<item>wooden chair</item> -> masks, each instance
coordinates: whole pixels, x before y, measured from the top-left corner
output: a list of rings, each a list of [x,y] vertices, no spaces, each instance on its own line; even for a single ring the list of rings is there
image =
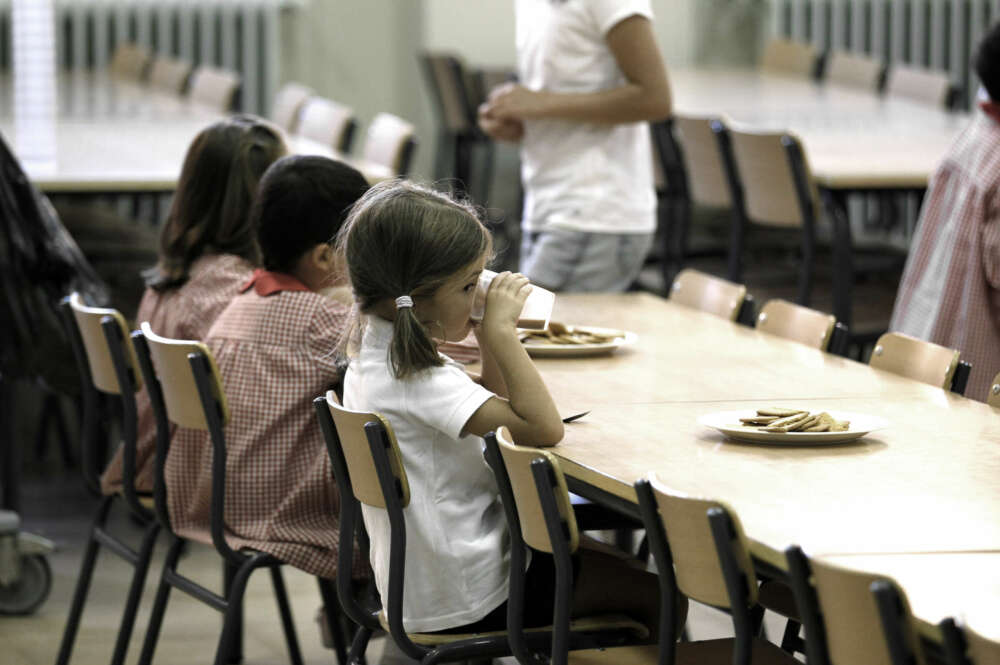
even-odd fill
[[[693,269],[683,269],[676,277],[670,289],[669,298],[672,302],[703,311],[734,321],[738,319],[747,297],[746,287]]]
[[[345,153],[350,151],[351,146],[357,123],[352,109],[328,99],[320,97],[312,97],[306,101],[300,114],[297,134],[315,141],[340,152]]]
[[[968,661],[972,665],[984,665],[1000,663],[1000,643],[975,631],[973,627],[967,625],[961,630],[965,642]],[[967,665],[962,660],[956,660],[949,665]]]
[[[188,97],[196,104],[222,112],[232,111],[236,106],[237,96],[241,83],[241,78],[236,72],[207,66],[200,66],[192,73]]]
[[[808,306],[811,296],[815,268],[816,222],[820,207],[818,190],[812,177],[804,151],[798,139],[793,134],[731,127],[719,120],[713,120],[711,125],[716,137],[732,200],[733,216],[727,278],[737,283],[742,280],[744,240],[748,225],[752,223],[770,228],[798,230],[801,253],[796,303]]]
[[[948,72],[929,70],[897,63],[890,67],[887,75],[886,94],[890,97],[902,98],[937,107],[948,107],[953,90]]]
[[[70,659],[99,550],[102,546],[130,564],[133,570],[111,661],[112,665],[120,665],[125,659],[149,565],[160,526],[153,513],[151,498],[137,494],[135,487],[136,406],[135,393],[143,387],[124,317],[115,309],[87,307],[78,293],[74,293],[63,300],[61,307],[69,338],[73,346],[81,379],[82,397],[82,467],[87,488],[96,496],[101,496],[99,474],[103,460],[97,459],[97,438],[99,434],[100,400],[102,393],[120,400],[122,416],[122,441],[123,463],[121,492],[103,496],[92,523],[56,663],[65,665]],[[120,538],[110,531],[109,519],[114,508],[122,504],[143,529],[138,550],[130,544],[131,538]]]
[[[871,366],[962,394],[972,365],[959,360],[959,351],[928,342],[897,332],[891,332],[882,335],[877,341],[869,360]]]
[[[657,175],[657,191],[661,194],[658,208],[659,226],[661,230],[661,256],[664,285],[671,284],[674,276],[682,267],[689,250],[688,239],[694,206],[717,209],[730,209],[731,201],[727,182],[720,159],[718,145],[710,126],[711,117],[675,114],[672,119],[652,124],[654,155],[654,171]]]
[[[730,613],[735,633],[734,638],[677,643],[672,621],[664,624],[659,643],[675,648],[673,663],[720,663],[738,665],[762,664],[793,665],[799,662],[792,655],[758,636],[763,616],[762,593],[758,588],[746,538],[736,514],[721,502],[684,496],[665,487],[653,477],[636,481],[635,491],[666,600],[663,609],[672,607],[673,597],[679,594]],[[795,608],[776,605],[772,607],[783,613],[793,612]],[[773,597],[782,598],[788,595],[775,593]],[[794,632],[798,633],[798,624],[794,623]]]
[[[240,639],[243,597],[250,574],[264,567],[270,571],[291,663],[301,665],[302,660],[280,567],[283,562],[269,554],[249,549],[233,550],[227,543],[224,525],[226,456],[224,429],[229,417],[228,407],[215,362],[209,349],[200,342],[168,339],[154,334],[147,321],[132,337],[157,424],[154,487],[155,507],[161,523],[169,533],[169,544],[139,661],[140,665],[148,665],[152,662],[170,591],[176,588],[222,613],[224,618],[223,627],[214,656],[215,665],[238,661],[242,657]],[[220,595],[178,572],[177,565],[185,539],[177,535],[171,526],[167,505],[167,490],[164,471],[171,435],[169,424],[209,432],[212,446],[212,472],[210,532],[212,543],[228,569],[224,594]],[[328,610],[328,620],[332,620],[333,604]]]
[[[415,130],[413,125],[399,117],[388,113],[378,113],[369,124],[362,152],[362,160],[385,167],[395,175],[404,176],[408,173],[413,157],[416,145]]]
[[[763,70],[771,73],[808,78],[813,77],[815,73],[817,54],[815,48],[809,44],[782,39],[773,39],[766,44],[759,66]]]
[[[454,179],[458,188],[463,191],[476,191],[476,199],[486,200],[491,177],[494,150],[493,141],[479,129],[476,121],[477,109],[475,102],[477,95],[473,88],[473,78],[467,71],[461,58],[455,54],[449,53],[423,52],[418,57],[433,102],[440,127],[435,165],[435,175],[443,175]],[[473,153],[479,146],[485,150],[480,173],[473,175]],[[489,94],[487,89],[480,94]]]
[[[187,85],[192,69],[191,64],[185,61],[163,56],[154,59],[150,68],[149,79],[149,86],[172,95],[179,95],[183,93]]]
[[[823,350],[828,350],[842,355],[845,350],[848,337],[846,326],[837,323],[834,316],[779,299],[766,301],[758,314],[756,327],[760,330]]]
[[[111,77],[115,79],[138,82],[142,80],[150,61],[150,54],[146,49],[132,42],[123,42],[116,47],[108,66]]]
[[[876,92],[881,88],[886,68],[882,62],[862,55],[838,50],[828,53],[825,70],[825,82]]]
[[[1000,408],[1000,372],[994,378],[991,384],[986,400],[988,404],[994,407]]]
[[[277,93],[273,102],[271,112],[271,117],[274,123],[289,133],[295,132],[297,128],[301,111],[308,99],[316,94],[311,88],[295,82],[290,82],[281,87]]]
[[[793,546],[785,550],[790,580],[805,625],[807,662],[817,665],[924,665],[924,658],[917,637],[911,613],[904,594],[891,580],[870,573],[848,569],[814,558],[808,558],[798,546]]]
[[[485,437],[485,457],[495,475],[511,533],[510,592],[508,603],[508,629],[512,651],[522,665],[550,662],[554,665],[564,665],[568,662],[631,664],[636,663],[657,663],[659,650],[656,645],[628,646],[595,649],[586,642],[601,641],[600,634],[610,643],[620,643],[630,635],[633,641],[647,639],[650,634],[648,627],[624,615],[606,615],[570,620],[573,571],[572,557],[580,543],[579,529],[565,480],[555,457],[544,449],[515,446],[507,429],[501,428]],[[526,547],[538,553],[552,554],[557,574],[552,627],[526,630],[524,626]],[[672,620],[672,611],[661,615],[661,629],[664,618]],[[579,649],[569,655],[570,648]]]
[[[401,455],[390,424],[378,414],[352,411],[341,406],[332,390],[326,396],[315,398],[314,403],[330,456],[341,501],[339,555],[343,560],[352,560],[355,536],[365,552],[367,540],[360,518],[361,504],[387,510],[391,533],[389,581],[381,609],[371,610],[362,607],[351,591],[349,573],[339,572],[336,586],[344,613],[361,626],[346,662],[359,663],[372,632],[381,628],[388,632],[399,648],[409,657],[425,663],[451,662],[476,658],[500,657],[511,653],[506,632],[473,634],[437,633],[408,633],[403,626],[402,612],[405,573],[406,529],[404,509],[409,504],[410,490]]]

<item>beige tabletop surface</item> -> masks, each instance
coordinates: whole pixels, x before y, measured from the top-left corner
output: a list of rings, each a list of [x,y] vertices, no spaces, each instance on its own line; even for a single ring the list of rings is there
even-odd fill
[[[46,165],[24,164],[31,180],[45,192],[170,192],[175,188],[186,151],[197,132],[226,116],[176,96],[162,94],[143,86],[112,81],[101,73],[75,72],[58,78],[54,133],[56,151],[55,162]],[[385,167],[352,159],[314,141],[298,136],[287,136],[286,140],[290,153],[317,154],[346,161],[357,168],[372,182],[392,177],[391,171]],[[17,154],[18,130],[15,122],[10,77],[0,77],[0,131]]]
[[[904,589],[912,611],[917,618],[919,630],[930,638],[941,640],[937,623],[946,618],[953,618],[992,640],[1000,641],[1000,552],[966,552],[962,553],[937,553],[833,556],[825,557],[837,565],[890,576]]]
[[[744,126],[796,133],[802,141],[815,178],[820,184],[835,189],[923,187],[953,140],[968,122],[969,114],[952,112],[902,99],[892,99],[867,91],[744,69],[680,69],[670,71],[675,110],[680,113],[699,115],[721,115]]]
[[[797,543],[812,554],[1000,551],[1000,414],[987,405],[676,305],[647,294],[624,295],[559,295],[553,319],[569,323],[620,327],[638,334],[637,344],[600,358],[539,359],[535,360],[560,410],[567,414],[591,408],[591,414],[567,426],[564,440],[553,449],[570,476],[634,502],[633,482],[654,472],[667,484],[683,492],[727,501],[740,516],[756,557],[784,568],[783,549]],[[817,410],[834,410],[883,417],[889,426],[843,445],[790,447],[738,443],[698,423],[699,415],[775,405]]]

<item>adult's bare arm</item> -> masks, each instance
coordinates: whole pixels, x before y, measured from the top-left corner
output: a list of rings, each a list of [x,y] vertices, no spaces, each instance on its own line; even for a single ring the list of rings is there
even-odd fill
[[[626,79],[626,83],[618,87],[592,93],[563,93],[548,91],[534,91],[517,84],[507,84],[494,89],[486,106],[479,115],[502,121],[547,118],[555,118],[597,123],[615,124],[658,120],[668,116],[673,108],[668,78],[654,35],[651,21],[644,16],[632,15],[613,26],[606,36],[606,41]]]

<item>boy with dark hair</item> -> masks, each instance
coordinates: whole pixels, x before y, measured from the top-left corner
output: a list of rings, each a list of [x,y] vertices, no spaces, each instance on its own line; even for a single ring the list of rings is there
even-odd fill
[[[932,178],[896,299],[890,329],[960,350],[963,359],[972,363],[966,394],[977,400],[985,400],[991,379],[1000,368],[1000,22],[986,33],[979,46],[973,65],[982,83],[977,109],[970,124],[955,142]]]

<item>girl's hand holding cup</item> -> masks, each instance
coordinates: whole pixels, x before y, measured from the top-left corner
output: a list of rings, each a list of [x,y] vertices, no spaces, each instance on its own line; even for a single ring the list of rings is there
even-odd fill
[[[481,330],[489,343],[489,338],[505,331],[515,334],[519,316],[532,288],[527,277],[517,273],[506,271],[495,276],[489,284],[485,299],[485,310],[482,316]]]

